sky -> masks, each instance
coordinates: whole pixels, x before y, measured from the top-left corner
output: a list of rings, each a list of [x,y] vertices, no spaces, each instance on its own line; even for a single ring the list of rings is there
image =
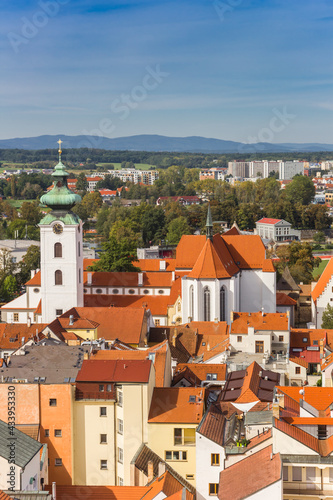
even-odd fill
[[[37,136],[46,134],[101,135],[111,138],[141,134],[157,134],[177,137],[200,136],[250,143],[262,141],[276,143],[295,142],[332,143],[333,107],[333,2],[329,0],[169,0],[1,0],[0,5],[0,139]]]

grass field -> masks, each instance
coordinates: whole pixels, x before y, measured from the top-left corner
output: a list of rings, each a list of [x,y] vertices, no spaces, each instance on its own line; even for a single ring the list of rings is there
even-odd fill
[[[328,262],[328,260],[322,260],[319,266],[314,268],[312,273],[313,277],[318,276],[320,276],[323,272]]]

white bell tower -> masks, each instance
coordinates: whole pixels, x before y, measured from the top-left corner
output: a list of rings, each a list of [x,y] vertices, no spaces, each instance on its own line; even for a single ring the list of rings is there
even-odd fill
[[[67,186],[67,179],[68,175],[61,161],[61,143],[59,139],[59,161],[52,175],[54,179],[53,186],[50,192],[41,197],[41,202],[52,209],[40,222],[41,254],[41,285],[42,323],[49,323],[70,308],[83,306],[83,233],[82,222],[78,216],[71,211],[72,207],[81,200],[80,196],[72,192]]]

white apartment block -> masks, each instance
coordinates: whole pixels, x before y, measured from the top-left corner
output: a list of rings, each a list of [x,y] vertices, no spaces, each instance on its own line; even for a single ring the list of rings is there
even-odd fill
[[[154,170],[147,170],[125,169],[120,170],[109,170],[108,173],[111,177],[116,177],[125,182],[129,181],[135,184],[142,183],[148,185],[153,185],[155,181],[159,176],[158,171]]]
[[[304,175],[304,162],[295,160],[291,161],[281,162],[281,165],[279,173],[279,179],[282,180],[291,180],[294,176],[299,174]]]
[[[242,162],[234,161],[228,163],[228,173],[234,177],[238,177],[254,179],[261,178],[266,178],[273,173],[278,173],[280,180],[291,180],[296,174],[304,174],[305,162],[296,160],[290,161],[273,161],[262,160],[260,161]]]

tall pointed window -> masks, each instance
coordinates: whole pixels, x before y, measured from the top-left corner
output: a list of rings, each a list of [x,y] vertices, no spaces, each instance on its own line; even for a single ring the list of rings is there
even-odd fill
[[[56,244],[55,242],[54,249],[54,256],[55,258],[62,257],[62,244],[58,242]]]
[[[220,321],[226,321],[226,288],[223,286],[220,290]]]
[[[194,289],[193,285],[190,286],[189,295],[189,315],[192,319],[193,321],[194,317]]]
[[[206,286],[204,289],[204,321],[210,321],[210,291],[209,287]]]
[[[63,284],[62,277],[62,271],[60,270],[56,270],[55,273],[55,285],[61,285]]]

